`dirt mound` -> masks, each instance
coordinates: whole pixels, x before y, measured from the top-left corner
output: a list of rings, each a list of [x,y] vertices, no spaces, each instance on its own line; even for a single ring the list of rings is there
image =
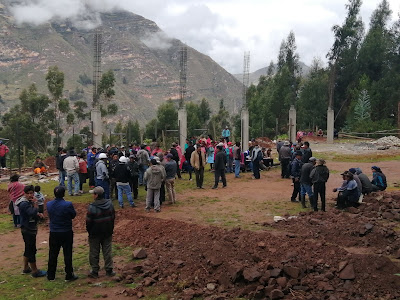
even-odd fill
[[[49,156],[51,157],[47,157],[44,161],[44,162],[49,168],[49,170],[48,170],[50,173],[55,172],[57,172],[56,165],[56,161],[54,156]]]
[[[249,298],[294,299],[375,299],[382,296],[390,300],[400,296],[396,289],[400,282],[400,278],[392,275],[400,271],[388,258],[373,255],[353,254],[341,247],[320,239],[305,239],[302,235],[292,234],[273,234],[266,232],[259,233],[234,229],[230,231],[213,227],[205,227],[172,220],[163,220],[136,214],[131,211],[125,210],[117,212],[119,221],[115,229],[114,240],[118,243],[144,248],[147,258],[139,262],[130,263],[123,268],[122,275],[116,280],[128,283],[135,282],[139,284],[138,288],[125,291],[129,295],[143,295],[145,286],[155,285],[165,292],[175,293],[178,298],[191,299],[195,297],[202,297],[212,299],[243,297]]]
[[[261,137],[256,139],[256,143],[257,141],[260,147],[264,147],[268,149],[269,148],[274,149],[272,148],[276,147],[276,145],[273,141],[266,137]]]

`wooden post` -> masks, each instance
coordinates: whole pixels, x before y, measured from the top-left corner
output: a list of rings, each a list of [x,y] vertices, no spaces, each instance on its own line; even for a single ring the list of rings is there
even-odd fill
[[[162,129],[162,133],[163,147],[164,151],[166,151],[167,150],[166,145],[165,135],[165,131],[163,130]]]

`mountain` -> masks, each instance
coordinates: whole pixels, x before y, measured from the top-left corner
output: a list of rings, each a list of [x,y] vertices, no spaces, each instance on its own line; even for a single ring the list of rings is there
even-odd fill
[[[102,71],[112,69],[116,77],[115,96],[113,100],[119,107],[118,115],[106,121],[113,122],[122,119],[134,118],[143,123],[155,117],[158,106],[169,99],[179,100],[179,82],[180,48],[185,45],[180,41],[169,37],[153,22],[130,12],[118,11],[101,14],[103,38]],[[48,23],[40,26],[16,25],[6,5],[6,0],[0,0],[0,93],[3,103],[0,107],[2,113],[19,101],[18,96],[22,89],[27,87],[32,83],[36,83],[40,92],[48,93],[45,77],[49,66],[56,65],[65,73],[65,96],[77,99],[75,91],[83,88],[83,99],[91,108],[92,88],[90,84],[85,86],[78,82],[80,74],[92,78],[93,46],[93,31],[77,29],[71,21]],[[216,111],[220,99],[224,98],[227,109],[233,112],[233,103],[241,101],[242,83],[225,70],[209,57],[188,46],[187,101],[199,101],[203,98],[208,99],[212,108]]]
[[[249,74],[249,84],[252,84],[257,85],[259,81],[260,76],[266,76],[267,74],[268,67],[265,67]],[[310,71],[310,67],[309,67],[305,64],[302,62],[299,63],[301,70],[301,72],[302,76],[306,76],[308,75]],[[239,81],[243,82],[243,74],[234,74],[234,75]],[[274,75],[276,71],[276,68],[274,68]]]

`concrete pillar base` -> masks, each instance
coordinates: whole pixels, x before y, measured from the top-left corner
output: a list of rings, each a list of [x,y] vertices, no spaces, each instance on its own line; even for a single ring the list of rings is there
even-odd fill
[[[183,151],[186,142],[187,136],[187,112],[185,107],[178,109],[178,117],[179,137],[179,143]]]
[[[327,143],[331,143],[332,145],[334,138],[334,110],[330,108],[328,108],[327,115],[327,131],[326,136],[327,134]]]
[[[291,105],[289,112],[289,131],[288,133],[289,139],[291,142],[295,142],[296,140],[297,131],[296,127],[297,117],[297,113],[295,108],[294,105]]]
[[[241,112],[241,141],[242,151],[247,151],[249,148],[248,144],[249,140],[249,112],[247,108],[243,108]]]
[[[91,112],[91,120],[93,123],[93,145],[96,147],[102,147],[102,133],[103,135],[102,126],[101,113],[99,109],[93,109]]]

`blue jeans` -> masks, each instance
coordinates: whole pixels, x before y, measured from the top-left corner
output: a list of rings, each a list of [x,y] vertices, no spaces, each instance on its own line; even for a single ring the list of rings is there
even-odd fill
[[[120,206],[123,207],[123,194],[124,192],[127,196],[129,202],[131,206],[134,205],[131,189],[129,185],[118,185],[117,183],[118,197],[118,201]]]
[[[72,179],[74,182],[74,194],[78,194],[79,192],[79,174],[77,173],[76,173],[69,175],[67,173],[67,177],[68,191],[69,195],[72,195]]]
[[[307,184],[301,184],[301,190],[300,192],[301,196],[305,196],[307,193],[309,197],[313,197],[313,195],[312,186]]]
[[[108,180],[106,181],[107,180],[97,179],[96,177],[96,186],[101,186],[104,190],[104,199],[110,199],[110,185]]]
[[[235,177],[239,177],[240,171],[240,160],[235,160]]]
[[[139,185],[144,185],[147,183],[144,180],[144,175],[145,171],[149,168],[148,167],[147,165],[141,165],[143,164],[139,165]]]
[[[59,186],[65,186],[65,183],[66,171],[63,171],[59,170]]]

